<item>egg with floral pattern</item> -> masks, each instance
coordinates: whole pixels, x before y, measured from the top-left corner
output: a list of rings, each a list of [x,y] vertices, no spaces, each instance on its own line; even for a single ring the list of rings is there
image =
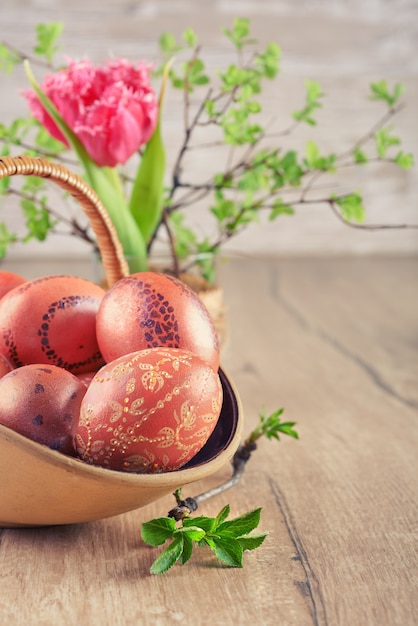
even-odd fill
[[[197,454],[207,441],[216,426],[221,411],[223,395],[219,374],[205,360],[186,350],[175,348],[150,348],[122,356],[107,364],[98,371],[91,382],[82,401],[76,437],[77,452],[81,459],[92,464],[115,470],[137,473],[158,473],[179,469]]]

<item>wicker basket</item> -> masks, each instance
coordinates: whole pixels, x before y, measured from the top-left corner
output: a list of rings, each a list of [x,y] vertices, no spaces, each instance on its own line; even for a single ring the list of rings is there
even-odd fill
[[[220,369],[224,398],[220,419],[208,442],[191,462],[181,470],[153,475],[127,474],[89,465],[80,460],[67,456],[28,439],[0,424],[0,527],[34,526],[78,523],[112,516],[141,507],[170,493],[177,488],[209,476],[225,466],[231,460],[239,445],[242,431],[242,411],[236,390],[224,371]],[[94,191],[78,176],[72,173],[63,166],[52,163],[45,159],[21,156],[0,158],[0,178],[19,175],[48,178],[73,196],[84,210],[95,233],[109,286],[129,274],[122,247],[105,208]]]

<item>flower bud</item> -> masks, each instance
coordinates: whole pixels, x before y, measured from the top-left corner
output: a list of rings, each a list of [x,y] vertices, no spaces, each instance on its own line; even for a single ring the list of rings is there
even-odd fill
[[[67,68],[51,75],[46,76],[41,88],[52,102],[66,123],[79,139],[94,162],[100,166],[114,166],[125,163],[138,149],[150,139],[157,123],[158,111],[158,101],[149,81],[150,67],[141,61],[134,65],[124,59],[111,59],[105,66],[94,67],[89,60],[79,61],[70,60]],[[68,146],[68,142],[49,114],[45,110],[35,93],[31,91],[24,94],[34,115],[53,137]]]

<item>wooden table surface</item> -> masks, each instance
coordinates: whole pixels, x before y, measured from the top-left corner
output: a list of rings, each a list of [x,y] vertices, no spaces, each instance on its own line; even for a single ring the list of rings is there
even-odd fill
[[[250,431],[263,404],[269,410],[285,406],[284,416],[297,422],[300,440],[263,441],[238,486],[201,506],[200,513],[212,515],[229,502],[234,516],[262,506],[261,529],[270,533],[262,548],[245,554],[243,569],[230,569],[217,563],[209,552],[196,553],[185,567],[177,566],[162,576],[149,575],[149,568],[158,551],[143,544],[139,535],[142,521],[165,514],[175,501],[170,496],[145,508],[113,518],[80,525],[48,528],[0,530],[0,624],[48,626],[196,625],[365,626],[411,626],[418,623],[417,523],[418,519],[417,477],[418,337],[418,258],[326,259],[260,260],[236,259],[221,267],[228,309],[228,341],[222,360],[240,392],[245,414],[245,433]],[[12,267],[29,275],[56,272],[60,267],[21,262]],[[229,476],[227,468],[204,484],[191,486],[184,495],[193,495]],[[89,269],[73,265],[74,272]]]

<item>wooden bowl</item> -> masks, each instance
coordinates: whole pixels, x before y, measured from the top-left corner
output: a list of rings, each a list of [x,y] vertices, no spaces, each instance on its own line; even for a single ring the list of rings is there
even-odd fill
[[[0,527],[39,526],[77,523],[114,516],[146,505],[182,486],[212,475],[231,460],[239,445],[242,429],[242,412],[238,396],[225,373],[221,369],[220,373],[224,394],[224,400],[219,421],[207,444],[186,466],[176,471],[152,475],[129,474],[96,467],[38,444],[0,425]],[[72,195],[83,210],[96,236],[107,284],[111,285],[130,273],[120,241],[106,209],[93,189],[88,186],[84,180],[60,164],[53,163],[46,159],[22,155],[15,157],[0,157],[0,179],[15,176],[37,176],[47,179]]]
[[[146,505],[172,492],[178,488],[214,474],[231,460],[240,443],[242,428],[242,413],[239,398],[226,374],[220,370],[224,396],[222,410],[217,426],[205,446],[185,467],[176,471],[151,475],[129,474],[93,466],[34,442],[1,425],[0,430],[0,527],[6,528],[28,526],[62,525],[90,521],[117,515]]]

